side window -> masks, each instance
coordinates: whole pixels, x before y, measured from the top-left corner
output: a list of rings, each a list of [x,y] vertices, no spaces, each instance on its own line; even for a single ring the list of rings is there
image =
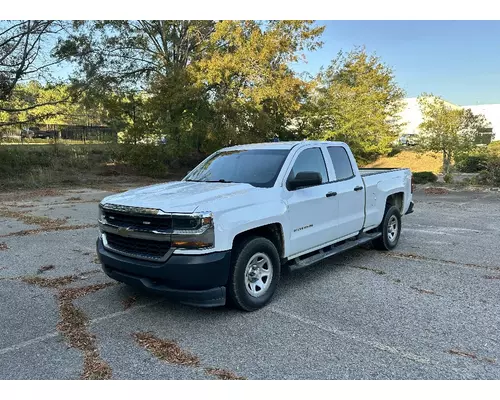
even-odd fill
[[[337,181],[342,180],[348,179],[354,176],[354,174],[351,163],[349,157],[347,153],[343,147],[336,146],[332,146],[327,148],[332,161],[336,176]]]
[[[328,177],[325,162],[320,148],[310,148],[301,152],[295,161],[287,180],[291,180],[295,177],[297,173],[302,172],[319,172],[322,178],[322,183],[328,182]]]

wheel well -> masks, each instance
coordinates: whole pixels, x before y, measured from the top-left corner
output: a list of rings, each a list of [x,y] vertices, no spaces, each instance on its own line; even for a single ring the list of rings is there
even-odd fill
[[[235,244],[239,242],[245,238],[249,236],[257,236],[264,237],[270,240],[275,245],[279,255],[283,258],[284,252],[284,242],[283,231],[282,226],[278,223],[273,223],[242,232],[235,236],[233,243],[233,249],[235,248]]]
[[[389,196],[388,197],[386,201],[386,207],[389,206],[395,206],[399,209],[401,213],[403,212],[404,202],[404,195],[402,192],[398,192],[393,194]]]

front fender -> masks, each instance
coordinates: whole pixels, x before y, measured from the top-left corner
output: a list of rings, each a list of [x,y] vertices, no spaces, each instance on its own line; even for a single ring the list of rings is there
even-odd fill
[[[279,223],[282,227],[284,233],[289,231],[288,222],[286,217],[287,207],[285,203],[280,202],[265,203],[255,204],[232,210],[221,213],[215,216],[217,221],[215,234],[217,251],[220,251],[232,249],[234,238],[239,234],[246,231],[263,226],[275,223]]]

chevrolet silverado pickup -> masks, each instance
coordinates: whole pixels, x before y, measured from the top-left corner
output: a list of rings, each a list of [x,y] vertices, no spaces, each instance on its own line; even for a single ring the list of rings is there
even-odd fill
[[[242,145],[222,149],[209,156],[181,180],[131,190],[104,198],[99,205],[99,236],[97,240],[97,252],[104,271],[112,279],[159,293],[185,304],[210,307],[229,304],[246,311],[254,311],[266,305],[276,291],[282,269],[292,270],[304,267],[369,241],[377,250],[391,250],[397,245],[401,231],[402,216],[413,212],[412,175],[409,169],[359,169],[348,144],[340,142],[301,141]]]

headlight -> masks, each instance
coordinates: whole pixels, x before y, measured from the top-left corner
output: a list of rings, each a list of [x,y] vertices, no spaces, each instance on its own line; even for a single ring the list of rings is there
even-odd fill
[[[177,215],[173,214],[172,219],[173,226],[172,237],[172,247],[187,249],[204,249],[214,247],[214,232],[213,217],[212,213],[205,212],[189,215]]]

